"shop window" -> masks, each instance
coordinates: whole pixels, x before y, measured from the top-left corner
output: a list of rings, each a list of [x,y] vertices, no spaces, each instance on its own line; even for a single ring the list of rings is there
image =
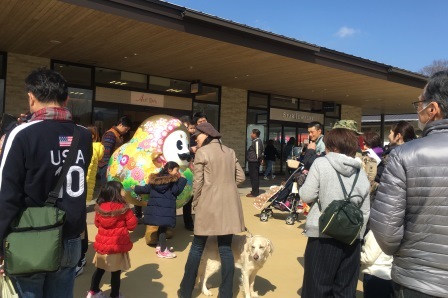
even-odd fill
[[[325,112],[325,116],[332,117],[334,117],[339,118],[340,116],[340,106],[339,104],[335,104],[334,109],[335,110],[331,111]]]
[[[100,134],[101,136],[108,130],[116,124],[118,120],[118,109],[94,107],[94,112],[94,118],[93,116],[95,126],[97,126]]]
[[[205,103],[195,102],[193,106],[193,114],[197,112],[202,112],[206,114],[208,120],[213,126],[219,130],[219,105],[213,104],[209,104]]]
[[[269,96],[270,95],[251,92],[250,94],[249,92],[249,107],[260,108],[267,108],[268,106],[268,102]]]
[[[0,53],[0,78],[5,78],[6,76],[5,69],[6,64],[4,60],[5,60],[6,56],[5,54]]]
[[[299,109],[303,111],[311,111],[312,109],[312,102],[311,100],[301,99],[300,98],[299,105]]]
[[[323,112],[323,102],[319,101],[308,100],[304,99],[300,99],[299,104],[299,110],[305,111],[316,112]]]
[[[299,100],[297,98],[281,96],[277,95],[272,95],[271,100],[271,107],[285,108],[291,110],[297,110],[298,108],[298,104]]]
[[[0,115],[2,115],[4,111],[4,106],[5,88],[6,68],[6,54],[2,53],[0,53]]]
[[[4,102],[5,86],[5,81],[4,79],[0,79],[0,115],[3,114],[4,110]]]
[[[62,63],[54,63],[53,66],[54,70],[58,72],[64,76],[69,85],[81,86],[90,87],[92,86],[92,72],[91,74],[92,69],[90,67],[86,67],[68,64]]]
[[[116,88],[123,87],[130,88],[147,89],[147,75],[136,73],[122,71],[102,68],[95,68],[95,83],[107,84],[111,88]]]
[[[337,118],[325,117],[324,130],[324,132],[327,132],[332,129],[334,125],[339,119]]]
[[[149,89],[152,91],[157,91],[167,93],[175,94],[179,94],[190,95],[190,82],[186,81],[172,79],[154,76],[150,76],[149,81]]]
[[[90,125],[91,121],[92,102],[93,94],[92,90],[76,88],[71,88],[70,86],[69,91],[69,99],[67,103],[67,108],[71,113],[73,119],[75,123],[85,125]]]
[[[201,91],[195,95],[195,100],[202,101],[218,103],[219,101],[219,88],[217,87],[202,85]]]
[[[311,104],[311,111],[314,112],[322,112],[323,108],[323,102],[317,101],[312,101]]]
[[[266,125],[268,121],[268,114],[266,110],[250,109],[248,109],[247,116],[247,123],[250,124],[264,124]]]

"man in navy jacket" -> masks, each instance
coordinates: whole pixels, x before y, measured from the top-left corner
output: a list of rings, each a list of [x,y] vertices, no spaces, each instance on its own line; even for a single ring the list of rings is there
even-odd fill
[[[66,212],[66,220],[63,230],[64,250],[61,263],[61,269],[55,273],[37,274],[26,276],[12,276],[11,279],[20,297],[73,297],[73,290],[75,274],[75,268],[80,257],[81,243],[79,236],[85,229],[86,221],[86,194],[87,190],[85,178],[91,158],[92,150],[91,133],[83,127],[75,125],[71,118],[70,112],[65,108],[68,98],[68,88],[67,83],[61,75],[51,70],[45,69],[39,69],[32,72],[25,80],[30,111],[33,115],[29,122],[20,125],[15,128],[7,135],[0,159],[0,238],[3,242],[8,233],[11,222],[23,210],[27,207],[43,206],[49,194],[55,187],[60,175],[63,163],[71,146],[73,135],[75,129],[80,130],[80,135],[75,162],[70,167],[57,201],[56,206]],[[0,255],[3,256],[3,248]]]

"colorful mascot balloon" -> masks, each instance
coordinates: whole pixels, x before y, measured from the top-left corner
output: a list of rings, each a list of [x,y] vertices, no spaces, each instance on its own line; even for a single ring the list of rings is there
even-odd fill
[[[192,185],[193,175],[189,167],[190,156],[189,151],[189,135],[185,127],[180,120],[166,115],[161,115],[148,118],[141,124],[130,141],[119,148],[114,152],[109,162],[108,175],[108,180],[116,180],[121,181],[126,191],[126,200],[135,205],[145,206],[148,199],[148,195],[143,196],[141,201],[131,189],[132,185],[143,185],[148,182],[150,173],[158,173],[168,161],[174,161],[178,163],[180,167],[180,171],[188,181],[186,186],[183,191],[177,198],[175,207],[179,208],[186,204],[192,197]],[[145,239],[148,245],[156,244],[158,239],[157,232],[158,226],[146,226]],[[172,230],[168,229],[167,234],[168,239],[172,237]]]
[[[183,191],[177,198],[175,207],[179,208],[186,204],[191,198],[192,194],[192,185],[193,175],[189,167],[190,156],[189,149],[189,134],[184,126],[179,119],[166,115],[151,116],[141,124],[130,141],[124,144],[114,152],[109,162],[108,175],[108,180],[116,180],[121,181],[127,193],[126,197],[127,201],[135,205],[145,206],[148,199],[148,195],[143,195],[141,202],[135,193],[131,190],[131,186],[136,185],[145,185],[148,181],[150,174],[159,172],[168,161],[173,161],[179,164],[181,173],[188,181],[187,185]]]

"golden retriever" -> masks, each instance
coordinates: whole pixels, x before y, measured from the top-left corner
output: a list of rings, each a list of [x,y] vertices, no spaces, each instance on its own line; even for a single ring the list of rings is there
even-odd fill
[[[258,235],[234,235],[232,243],[232,250],[235,262],[235,267],[241,269],[241,280],[243,287],[245,298],[258,297],[258,293],[253,290],[255,277],[258,271],[262,268],[268,257],[272,254],[274,249],[273,245],[269,239]],[[207,296],[212,296],[212,292],[208,290],[206,283],[209,277],[219,270],[221,265],[217,242],[217,237],[208,237],[208,239],[202,255],[201,262],[198,273],[198,284],[202,284],[202,293]]]

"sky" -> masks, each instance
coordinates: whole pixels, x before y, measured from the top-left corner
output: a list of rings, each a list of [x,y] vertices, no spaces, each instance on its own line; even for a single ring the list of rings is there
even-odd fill
[[[435,60],[448,59],[448,25],[447,20],[448,0],[322,0],[318,1],[310,0],[257,0],[170,0],[171,3],[199,11],[239,23],[345,53],[418,73],[422,68],[430,64]]]

